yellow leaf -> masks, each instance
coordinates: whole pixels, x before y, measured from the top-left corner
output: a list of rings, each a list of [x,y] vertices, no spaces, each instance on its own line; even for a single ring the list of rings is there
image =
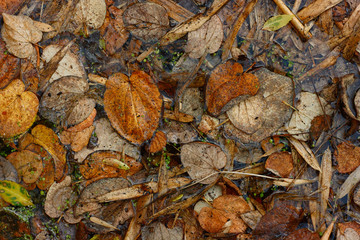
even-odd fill
[[[24,187],[15,182],[4,180],[0,182],[0,196],[7,202],[15,206],[33,206],[33,204],[30,197],[28,193]]]

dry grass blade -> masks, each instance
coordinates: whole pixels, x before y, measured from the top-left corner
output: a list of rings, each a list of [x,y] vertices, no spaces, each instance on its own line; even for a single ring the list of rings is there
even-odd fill
[[[92,222],[102,226],[108,228],[115,230],[119,230],[116,227],[110,224],[103,220],[96,217],[90,217],[89,221],[90,220]]]
[[[178,22],[180,22],[180,23],[192,17],[193,17],[194,14],[186,9],[179,5],[175,2],[171,0],[150,0],[150,1],[160,5],[167,9],[168,11],[169,16]]]
[[[100,196],[95,199],[91,199],[91,201],[103,202],[107,202],[135,198],[152,193],[156,193],[159,190],[157,182],[150,182],[148,183],[140,184],[127,188],[125,188],[110,192]],[[173,178],[175,179],[170,179],[167,183],[167,185],[168,189],[172,189],[180,187],[190,183],[190,180],[187,178]]]
[[[288,139],[298,152],[303,158],[312,168],[321,172],[321,169],[317,160],[315,156],[309,147],[305,142],[301,141],[298,140],[292,137],[289,137]]]
[[[321,240],[327,240],[329,239],[333,229],[335,223],[338,217],[336,216],[332,221],[331,223],[326,230],[321,238]]]
[[[300,179],[282,178],[279,179],[274,181],[273,184],[279,186],[287,187],[291,185],[292,186],[298,185],[311,184],[315,182],[316,182],[316,180]]]
[[[354,186],[360,181],[360,166],[356,168],[356,170],[351,173],[346,180],[341,186],[337,193],[337,199],[340,199],[349,193]]]
[[[332,163],[331,159],[332,157],[330,149],[329,148],[325,150],[322,160],[321,167],[322,173],[321,171],[319,179],[321,189],[323,189],[321,193],[320,206],[320,219],[322,219],[325,217],[325,213],[327,208],[327,204],[330,191],[330,187],[332,175]]]

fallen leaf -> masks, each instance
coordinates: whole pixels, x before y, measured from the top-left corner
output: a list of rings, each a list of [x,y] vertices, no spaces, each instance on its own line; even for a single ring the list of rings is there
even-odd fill
[[[64,173],[66,165],[66,152],[65,148],[61,145],[58,137],[53,131],[53,130],[43,125],[37,125],[32,129],[31,134],[33,135],[34,139],[34,143],[35,143],[41,146],[52,156],[54,160],[55,170],[55,180],[60,181]]]
[[[72,126],[77,124],[85,120],[92,113],[95,106],[95,101],[85,96],[85,92],[89,89],[88,83],[82,78],[71,76],[67,76],[59,79],[51,83],[43,94],[41,98],[40,105],[40,112],[42,116],[54,123],[58,124],[60,123],[66,126]]]
[[[360,147],[355,146],[352,144],[348,142],[343,142],[337,146],[337,150],[334,153],[335,159],[336,159],[338,163],[337,170],[341,173],[350,173],[354,171],[360,164]]]
[[[316,117],[311,121],[311,126],[309,130],[311,139],[317,140],[320,137],[321,133],[328,131],[330,127],[331,123],[331,116],[327,115],[320,115]]]
[[[297,210],[295,207],[287,205],[283,205],[274,208],[267,212],[261,219],[257,226],[253,232],[254,237],[261,237],[266,240],[274,239],[278,239],[278,236],[284,236],[288,235],[296,229],[302,218],[301,211]]]
[[[225,123],[225,132],[228,137],[238,139],[243,143],[258,142],[270,135],[290,119],[292,111],[293,110],[284,103],[291,103],[294,94],[293,85],[291,79],[287,77],[271,72],[268,70],[263,68],[253,73],[260,81],[260,87],[257,94],[242,101],[227,112],[228,117],[232,121]],[[247,106],[251,103],[252,108],[253,107],[265,109],[262,113],[253,108],[251,116],[247,116]],[[254,115],[255,111],[260,114],[258,116]]]
[[[130,186],[130,182],[123,178],[103,178],[92,183],[87,186],[81,193],[78,200],[77,204],[75,206],[74,216],[78,216],[86,212],[89,212],[102,207],[100,204],[95,202],[90,202],[100,196],[105,194],[119,189],[126,188]]]
[[[152,139],[148,148],[149,153],[153,153],[158,152],[162,150],[163,150],[166,145],[167,139],[166,140],[166,135],[165,133],[161,131],[157,131],[155,134],[154,138]]]
[[[183,143],[189,143],[197,140],[198,138],[198,134],[195,129],[188,125],[175,121],[168,121],[163,128],[164,132],[166,133],[167,139],[169,143],[174,143],[178,144]]]
[[[94,29],[100,28],[103,24],[105,19],[106,13],[106,5],[105,0],[80,0],[77,4],[74,10],[73,14],[73,19],[67,27],[70,32],[78,33],[83,26],[85,25]]]
[[[360,239],[360,224],[355,221],[351,221],[351,222],[338,223],[337,234],[336,239],[343,240],[351,240]]]
[[[224,33],[223,32],[222,22],[218,16],[214,15],[204,24],[198,29],[189,33],[188,38],[187,44],[184,48],[185,52],[189,53],[189,57],[194,58],[201,58],[205,54],[211,53],[215,53],[220,48],[223,38]]]
[[[38,43],[42,38],[42,31],[35,25],[33,20],[27,16],[21,15],[17,16],[4,13],[1,15],[3,16],[4,24],[2,28],[2,37],[6,43],[6,46],[10,53],[14,54],[16,57],[23,58],[36,59],[36,51],[32,44]]]
[[[316,117],[325,114],[330,116],[333,112],[332,107],[322,98],[313,93],[305,92],[301,92],[299,100],[295,106],[297,110],[293,114],[288,125],[288,132],[293,135],[293,137],[300,140],[305,141],[309,140],[309,135],[308,133],[310,129],[312,120]]]
[[[193,117],[192,121],[194,118],[199,119],[203,113],[203,98],[201,92],[198,88],[186,88],[182,96],[179,101],[179,111],[180,115],[182,113],[193,116]],[[184,121],[181,118],[177,121],[188,122],[192,122],[189,117],[189,121]],[[165,113],[164,116],[165,118]]]
[[[23,0],[5,0],[0,2],[0,13],[1,13],[5,12],[9,14],[14,14],[16,12],[23,2]]]
[[[151,240],[155,239],[160,240],[170,240],[168,239],[175,240],[182,240],[183,238],[183,229],[177,226],[176,226],[172,228],[167,228],[163,223],[159,222],[154,222],[149,225],[144,227],[141,231],[141,235],[143,240]]]
[[[209,189],[209,190],[205,192],[204,197],[204,199],[208,202],[212,202],[216,199],[222,195],[223,195],[222,191],[223,191],[222,187],[219,185],[214,185],[214,186]]]
[[[34,183],[37,181],[43,170],[43,165],[41,157],[36,153],[33,152],[29,150],[23,150],[18,152],[14,152],[8,155],[7,158],[14,166],[17,170],[18,173],[22,178],[24,182],[30,184],[30,183]]]
[[[108,9],[111,14],[115,18],[107,17],[109,19],[105,21],[104,25],[101,29],[101,34],[106,44],[105,51],[111,55],[115,54],[125,43],[127,40],[129,36],[129,32],[127,30],[124,25],[123,19],[122,17],[124,10],[118,8],[114,6],[112,6],[108,8]],[[104,28],[105,24],[107,26]]]
[[[357,167],[347,178],[345,181],[338,190],[336,196],[339,200],[340,199],[347,195],[360,180],[360,167]]]
[[[221,232],[232,233],[244,233],[247,227],[244,222],[233,214],[220,210],[208,207],[204,207],[200,212],[198,219],[201,227],[205,230],[211,233],[217,233]]]
[[[66,131],[71,132],[77,132],[82,131],[87,128],[88,128],[93,125],[93,123],[97,113],[96,109],[94,108],[90,115],[89,115],[87,119],[86,119],[80,123],[70,128],[66,129]]]
[[[167,31],[169,27],[169,21],[167,12],[165,8],[157,4],[147,2],[143,3],[137,3],[132,5],[126,9],[123,15],[123,20],[126,27],[133,35],[142,40],[146,42],[155,41],[161,38]]]
[[[190,176],[193,180],[201,180],[200,182],[204,184],[209,184],[213,182],[217,179],[218,175],[216,174],[221,168],[225,167],[227,160],[225,153],[221,149],[221,148],[213,144],[208,143],[194,142],[182,146],[180,155],[182,164],[184,165],[184,167],[189,169],[188,172]]]
[[[316,232],[311,232],[309,229],[305,228],[301,228],[296,230],[286,237],[284,240],[297,240],[301,239],[312,240],[320,240],[319,234]]]
[[[214,131],[217,126],[218,126],[220,122],[219,119],[212,117],[208,115],[204,114],[202,117],[200,122],[198,126],[198,130],[206,134],[211,134],[213,137],[212,133],[213,129]]]
[[[126,155],[121,154],[120,152],[110,151],[97,151],[89,154],[83,163],[80,167],[80,172],[85,179],[95,179],[97,180],[102,178],[117,177],[121,177],[126,178],[126,177],[134,174],[142,169],[142,165],[134,159]],[[116,164],[111,164],[110,159],[115,159],[114,163],[119,162]],[[124,170],[123,164],[129,168]]]
[[[65,76],[72,76],[79,77],[81,78],[85,76],[85,72],[84,67],[80,61],[79,60],[78,56],[75,54],[70,50],[69,50],[58,64],[57,68],[50,78],[47,83],[49,84],[53,82],[53,81]],[[61,50],[63,46],[59,45],[48,45],[43,49],[42,58],[46,63],[49,63],[52,58]]]
[[[29,238],[27,237],[32,236],[31,230],[29,224],[24,221],[23,217],[19,214],[14,213],[11,211],[2,210],[0,213],[0,235],[2,239],[3,240],[24,239]],[[0,4],[2,3],[1,1]]]
[[[0,180],[7,180],[15,182],[19,182],[18,174],[15,168],[7,159],[0,156]]]
[[[134,71],[130,78],[121,73],[117,73],[111,76],[106,83],[106,89],[104,97],[104,104],[105,110],[113,127],[126,139],[135,144],[140,144],[152,137],[159,124],[162,104],[162,97],[157,87],[149,75],[142,71]]]
[[[180,112],[172,111],[173,110],[164,109],[164,111],[163,118],[169,120],[174,120],[180,122],[186,122],[184,123],[192,122],[194,121],[194,117],[191,115]]]
[[[303,158],[312,168],[321,172],[321,169],[317,159],[316,158],[314,154],[310,148],[305,142],[298,140],[297,139],[293,137],[291,137],[287,138],[297,151]]]
[[[290,175],[294,168],[292,155],[288,152],[278,152],[270,155],[266,161],[265,168],[275,174],[281,177],[286,178]]]
[[[243,197],[234,195],[222,195],[215,199],[214,200],[212,206],[218,210],[222,210],[226,212],[233,213],[239,216],[244,213],[249,212],[251,209],[249,205],[244,199]]]
[[[360,119],[360,88],[356,93],[354,100],[355,109],[357,114],[357,119]]]
[[[33,204],[29,195],[25,188],[19,184],[18,183],[6,180],[2,180],[4,181],[0,181],[0,196],[7,202],[15,206],[33,206]]]
[[[226,63],[218,65],[214,71],[211,74],[207,84],[206,91],[206,96],[205,98],[207,107],[209,112],[215,116],[227,110],[232,106],[228,106],[223,111],[223,109],[231,100],[238,97],[242,95],[255,95],[258,91],[260,86],[259,81],[255,75],[248,73],[243,73],[243,68],[239,63],[232,61],[227,61]]]
[[[94,135],[97,139],[97,145],[93,148],[85,148],[75,154],[74,158],[78,160],[78,162],[82,162],[90,153],[101,150],[111,150],[115,151],[122,152],[131,157],[137,159],[139,158],[139,148],[129,143],[124,139],[120,137],[118,133],[112,128],[110,123],[107,118],[102,118],[95,121],[94,125],[95,127],[95,131]]]
[[[248,226],[253,230],[255,229],[260,220],[262,216],[260,212],[257,210],[253,210],[255,211],[251,211],[241,214],[241,218],[245,223]]]
[[[78,152],[88,145],[89,140],[95,128],[94,126],[88,126],[90,127],[84,129],[81,131],[73,132],[65,130],[60,135],[61,142],[64,144],[70,144],[71,148],[74,152]]]
[[[10,138],[14,136],[18,135],[24,132],[29,129],[35,120],[39,106],[39,102],[35,94],[31,92],[25,90],[25,86],[20,79],[15,79],[5,88],[0,90],[0,106],[2,106],[0,117],[0,136],[3,138]]]
[[[262,29],[265,30],[271,31],[275,31],[285,26],[292,20],[293,16],[294,15],[290,15],[284,14],[285,15],[280,15],[272,17],[266,21]]]
[[[1,38],[0,40],[0,89],[6,87],[13,79],[17,77],[20,72],[20,64],[19,66],[20,61],[19,59],[10,54],[6,51],[5,43]]]
[[[53,183],[47,193],[44,205],[44,209],[46,214],[50,217],[53,218],[57,218],[61,216],[66,209],[72,206],[74,201],[75,201],[75,195],[73,195],[73,191],[71,185],[71,177],[67,176],[62,182],[58,183]]]

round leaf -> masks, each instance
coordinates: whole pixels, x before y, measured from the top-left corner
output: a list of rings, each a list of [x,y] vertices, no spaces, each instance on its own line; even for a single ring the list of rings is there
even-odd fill
[[[206,89],[206,101],[207,107],[209,112],[215,116],[220,114],[225,106],[231,100],[242,95],[255,95],[259,88],[259,80],[252,74],[243,73],[243,68],[239,63],[231,61],[227,61],[226,63],[220,65],[211,73]]]
[[[215,145],[207,143],[195,142],[184,145],[181,150],[181,161],[185,167],[189,168],[188,172],[190,176],[193,180],[199,180],[209,176],[209,175],[219,172],[217,171],[225,166],[227,159],[226,155],[221,149],[221,148]],[[209,184],[216,180],[217,176],[218,175],[214,175],[201,181],[201,183],[205,184]]]
[[[104,102],[105,110],[113,127],[118,131],[120,135],[135,144],[140,144],[151,138],[159,123],[161,112],[162,102],[162,98],[157,87],[149,75],[141,71],[135,71],[130,78],[121,73],[113,74],[106,83],[106,91],[104,97]]]
[[[35,94],[31,92],[25,90],[25,86],[21,80],[15,79],[5,88],[0,91],[0,104],[1,108],[0,117],[0,137],[5,138],[9,138],[15,136],[24,132],[32,125],[35,120],[38,110],[39,102]]]

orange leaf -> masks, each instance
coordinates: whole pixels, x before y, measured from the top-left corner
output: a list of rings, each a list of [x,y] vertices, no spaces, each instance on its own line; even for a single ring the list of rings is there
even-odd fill
[[[227,62],[218,66],[211,74],[207,85],[206,92],[206,102],[208,110],[211,114],[215,115],[219,115],[222,111],[223,107],[231,100],[241,95],[255,95],[259,88],[259,81],[255,75],[248,73],[243,73],[243,68],[239,63],[231,61],[227,61]]]
[[[150,153],[154,153],[162,150],[166,145],[167,140],[166,135],[164,132],[160,131],[157,131],[153,139],[151,141],[148,150]]]
[[[6,53],[6,49],[4,41],[0,38],[0,88],[3,88],[7,86],[13,78],[14,79],[19,74],[20,68],[19,63],[19,59],[10,54]]]
[[[106,91],[104,97],[104,102],[105,110],[113,127],[125,138],[135,144],[140,144],[151,138],[158,125],[161,113],[162,101],[161,95],[157,87],[149,75],[142,71],[134,71],[130,78],[121,73],[117,73],[111,76],[106,83]]]
[[[45,148],[50,154],[53,158],[54,159],[55,171],[55,180],[59,181],[62,177],[65,169],[66,161],[66,152],[65,148],[61,145],[58,137],[53,131],[53,130],[43,125],[38,125],[32,129],[32,134],[34,138],[34,143],[35,143]]]

